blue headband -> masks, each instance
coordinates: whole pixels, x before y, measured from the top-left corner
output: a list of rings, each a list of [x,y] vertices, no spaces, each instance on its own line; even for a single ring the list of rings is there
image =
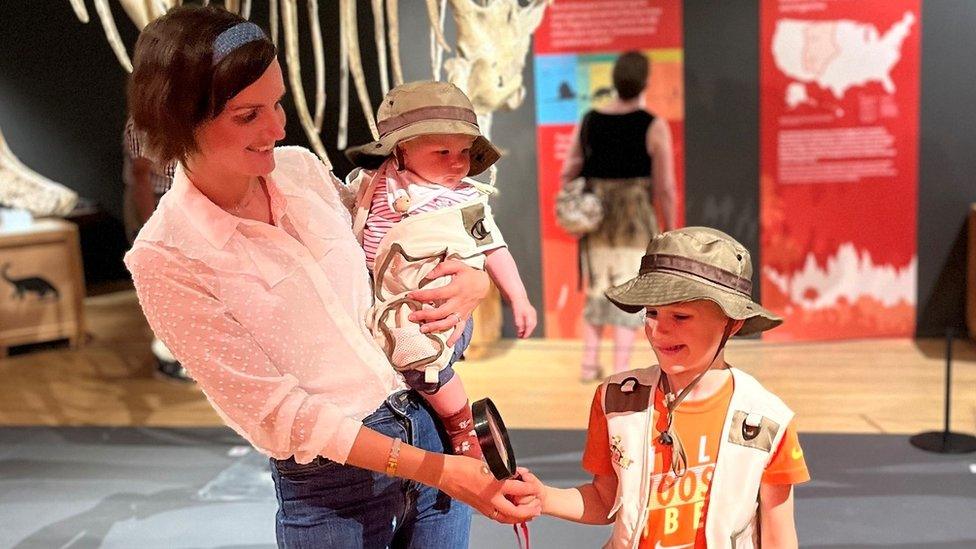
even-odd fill
[[[215,66],[229,54],[243,45],[253,41],[265,39],[266,36],[261,28],[252,22],[246,21],[237,24],[227,29],[217,36],[213,43],[213,52],[212,65]]]

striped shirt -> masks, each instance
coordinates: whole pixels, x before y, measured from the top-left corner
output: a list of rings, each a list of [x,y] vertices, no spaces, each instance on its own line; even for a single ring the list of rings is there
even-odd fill
[[[404,216],[392,210],[389,206],[386,178],[381,177],[377,183],[373,194],[369,213],[367,217],[363,233],[363,246],[366,256],[367,266],[371,272],[374,267],[375,259],[379,244],[395,223],[399,222]],[[458,186],[453,189],[443,187],[433,199],[415,208],[411,209],[408,215],[432,211],[471,201],[477,199],[481,193],[474,186],[462,181]]]

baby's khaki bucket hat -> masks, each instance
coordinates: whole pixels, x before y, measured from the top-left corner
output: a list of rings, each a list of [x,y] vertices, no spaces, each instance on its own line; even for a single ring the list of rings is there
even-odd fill
[[[422,81],[406,83],[392,89],[387,93],[377,111],[377,129],[380,136],[378,140],[345,150],[347,158],[356,165],[368,169],[377,169],[393,151],[397,143],[417,136],[431,134],[459,134],[470,135],[476,138],[471,147],[469,176],[475,176],[485,171],[500,158],[501,153],[480,131],[472,104],[465,94],[456,86],[447,82]]]
[[[642,260],[638,276],[606,291],[606,296],[622,310],[633,313],[645,308],[705,299],[715,302],[729,318],[746,321],[737,335],[744,336],[756,334],[780,325],[782,319],[752,300],[752,265],[749,251],[729,235],[714,229],[703,227],[689,227],[661,233],[652,239]]]

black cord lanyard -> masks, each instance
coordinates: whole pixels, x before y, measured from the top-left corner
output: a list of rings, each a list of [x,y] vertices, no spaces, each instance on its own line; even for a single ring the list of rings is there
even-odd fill
[[[661,387],[664,394],[666,409],[666,426],[657,439],[663,445],[670,446],[672,450],[671,471],[678,477],[682,477],[687,471],[687,457],[680,439],[673,426],[674,419],[673,415],[678,406],[711,368],[715,360],[723,349],[731,335],[734,321],[730,318],[726,325],[721,342],[708,366],[697,376],[675,397],[667,375],[662,369],[660,379]]]

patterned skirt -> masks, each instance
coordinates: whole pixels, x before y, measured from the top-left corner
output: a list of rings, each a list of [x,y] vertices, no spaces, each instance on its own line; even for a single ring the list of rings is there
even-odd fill
[[[643,323],[643,312],[627,313],[614,306],[603,293],[611,287],[624,283],[638,274],[640,263],[650,239],[660,231],[651,198],[651,182],[649,178],[613,179],[587,178],[587,184],[601,200],[604,210],[603,221],[599,227],[580,241],[581,262],[587,285],[587,296],[583,319],[592,326],[612,325],[638,329]]]

